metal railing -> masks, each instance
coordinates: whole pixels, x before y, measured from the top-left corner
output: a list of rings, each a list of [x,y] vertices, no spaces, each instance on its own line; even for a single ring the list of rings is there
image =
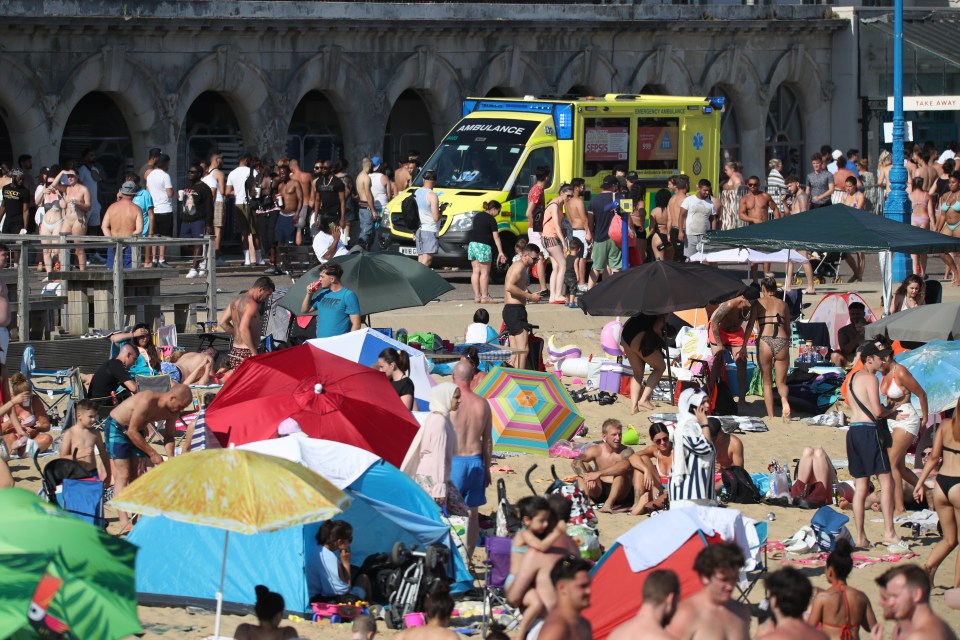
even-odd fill
[[[112,294],[113,298],[112,322],[114,327],[124,327],[126,316],[123,302],[125,277],[124,254],[129,247],[131,264],[138,267],[142,247],[171,246],[204,246],[206,302],[209,314],[216,315],[217,306],[217,285],[215,241],[214,236],[206,236],[201,239],[158,238],[115,238],[92,236],[45,236],[0,234],[0,244],[16,255],[17,285],[16,297],[17,307],[17,323],[21,340],[27,340],[30,335],[30,257],[40,255],[45,250],[59,251],[60,272],[71,271],[70,251],[113,248],[113,264],[106,267],[112,274]],[[157,269],[158,278],[176,277],[177,272]],[[56,280],[56,275],[51,273],[51,280]]]

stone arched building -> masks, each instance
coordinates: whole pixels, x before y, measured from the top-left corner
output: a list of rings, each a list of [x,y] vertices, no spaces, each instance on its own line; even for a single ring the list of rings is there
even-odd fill
[[[381,154],[390,162],[415,147],[426,155],[460,115],[461,100],[468,95],[504,96],[620,93],[721,94],[729,98],[722,136],[725,155],[742,161],[746,172],[764,174],[765,161],[774,154],[788,162],[792,151],[805,169],[810,151],[826,142],[854,146],[856,110],[837,109],[838,104],[856,105],[856,83],[834,83],[839,70],[850,67],[856,47],[839,61],[833,45],[851,23],[821,6],[562,4],[553,5],[243,2],[135,3],[65,0],[52,4],[22,0],[8,3],[0,30],[0,160],[31,153],[35,167],[78,156],[82,147],[94,147],[111,175],[142,164],[150,147],[160,147],[174,158],[173,174],[183,175],[185,162],[218,147],[229,154],[243,148],[276,158],[285,153],[306,160],[343,154],[356,166],[360,155]]]

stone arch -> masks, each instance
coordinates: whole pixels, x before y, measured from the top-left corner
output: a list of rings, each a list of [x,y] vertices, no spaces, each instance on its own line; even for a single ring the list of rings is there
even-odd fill
[[[424,100],[435,128],[438,123],[449,124],[450,117],[455,117],[459,111],[460,100],[465,96],[463,82],[453,65],[431,47],[418,46],[414,54],[401,61],[390,73],[390,82],[382,93],[377,95],[375,102],[385,121],[393,105],[403,92],[409,89],[415,90]],[[436,130],[434,138],[439,138],[445,131]]]
[[[549,84],[537,65],[516,46],[507,46],[499,53],[494,56],[482,65],[482,70],[474,84],[476,95],[486,95],[494,86],[509,89],[514,95],[521,96],[529,94],[542,95],[549,92]]]
[[[324,46],[320,52],[302,64],[288,85],[285,94],[289,97],[290,105],[294,110],[309,91],[314,90],[322,92],[331,102],[341,118],[345,118],[358,101],[373,100],[376,94],[376,88],[368,73],[351,58],[343,53],[342,48],[337,46]]]
[[[627,84],[631,93],[639,93],[641,88],[649,84],[665,86],[670,95],[689,95],[694,84],[689,72],[679,57],[673,53],[673,48],[670,44],[657,48],[644,58],[635,71]]]
[[[73,69],[60,91],[59,99],[50,115],[51,131],[56,138],[52,146],[57,147],[68,119],[81,99],[92,92],[103,92],[116,103],[123,114],[134,145],[134,152],[137,158],[146,153],[142,147],[146,142],[144,138],[151,135],[160,122],[161,115],[158,111],[158,105],[163,105],[161,88],[152,79],[152,75],[138,63],[127,55],[123,46],[104,46],[100,52],[86,59]]]
[[[570,58],[563,68],[555,84],[559,94],[571,93],[571,88],[588,89],[587,95],[603,95],[608,92],[613,92],[615,85],[616,70],[607,58],[593,47],[588,47]]]
[[[190,108],[198,97],[206,91],[212,91],[221,95],[231,107],[238,122],[246,144],[265,149],[286,133],[287,120],[282,122],[283,114],[293,110],[287,108],[286,95],[275,95],[266,74],[239,55],[235,48],[221,45],[212,53],[198,61],[182,78],[173,98],[176,102],[171,114],[175,129],[178,135]]]
[[[9,133],[12,149],[30,149],[35,155],[39,149],[38,145],[27,144],[30,138],[38,139],[47,138],[48,123],[43,113],[50,111],[54,102],[46,98],[36,74],[18,60],[4,53],[0,53],[0,65],[3,69],[4,82],[0,83],[0,114]]]
[[[768,103],[774,90],[781,84],[787,83],[800,100],[804,112],[814,112],[832,97],[833,84],[821,76],[819,65],[802,44],[796,44],[783,53],[772,66],[766,81],[762,98],[764,104]]]
[[[743,54],[742,48],[730,44],[713,59],[702,75],[698,86],[694,87],[696,95],[704,95],[715,86],[721,86],[728,95],[735,96],[739,99],[750,95],[756,96],[762,84],[759,74],[750,59]]]

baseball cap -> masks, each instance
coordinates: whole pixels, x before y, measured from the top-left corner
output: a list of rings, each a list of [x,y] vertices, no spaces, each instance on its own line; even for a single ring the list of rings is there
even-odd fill
[[[382,158],[378,156],[373,156],[371,159],[372,164],[374,169],[375,169],[379,168],[382,163]]]
[[[155,158],[161,155],[162,151],[160,148],[151,148],[148,152],[148,157],[151,158]]]
[[[634,182],[639,180],[639,176],[638,175],[635,171],[631,171],[626,174],[626,180]]]
[[[135,196],[138,192],[137,186],[134,182],[130,181],[125,181],[122,185],[120,189],[120,194],[128,196]]]
[[[843,158],[843,153],[839,149],[832,151],[832,158],[835,160],[839,160],[842,156]]]
[[[892,355],[892,350],[884,344],[880,342],[871,340],[863,344],[860,349],[861,360],[864,361],[867,357],[874,356],[878,356],[882,358],[888,357]]]
[[[24,175],[23,171],[19,168],[14,168],[11,172],[10,176],[15,177],[21,177]]]
[[[601,188],[607,188],[613,186],[619,186],[619,181],[615,176],[611,174],[604,177],[601,184]]]

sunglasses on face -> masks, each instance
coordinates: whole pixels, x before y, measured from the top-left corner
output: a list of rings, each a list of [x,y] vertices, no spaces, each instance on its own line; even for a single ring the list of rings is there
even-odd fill
[[[753,187],[759,187],[759,183],[751,182],[752,183],[748,183],[747,186],[752,188]]]
[[[654,438],[653,442],[657,444],[664,443],[668,441],[670,439],[666,436],[662,436],[664,437]]]

